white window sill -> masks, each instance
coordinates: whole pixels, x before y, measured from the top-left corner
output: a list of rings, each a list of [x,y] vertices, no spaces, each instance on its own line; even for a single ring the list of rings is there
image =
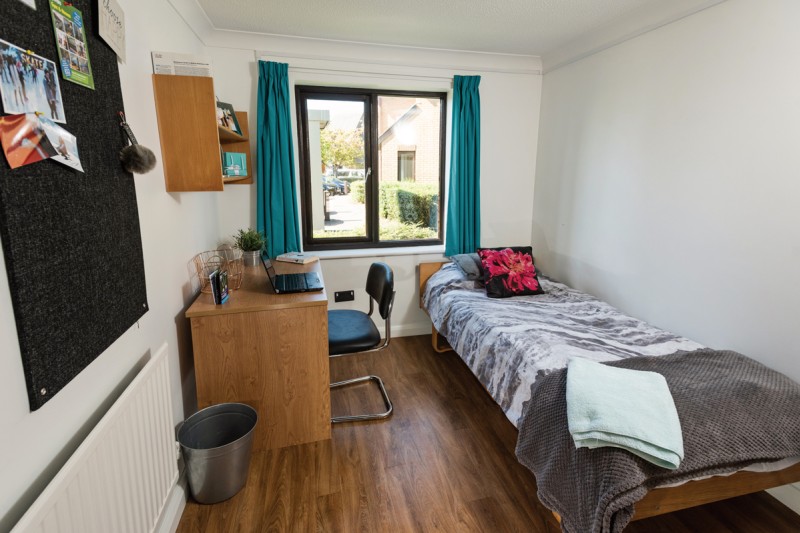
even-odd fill
[[[348,258],[379,257],[409,255],[443,255],[444,251],[444,245],[435,245],[433,246],[424,246],[404,247],[337,250],[311,251],[305,253],[317,256],[321,259],[343,259]]]

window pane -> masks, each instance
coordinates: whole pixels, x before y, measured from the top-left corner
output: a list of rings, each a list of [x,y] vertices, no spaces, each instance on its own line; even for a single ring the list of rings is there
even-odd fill
[[[303,239],[305,249],[314,250],[408,245],[408,241],[441,242],[439,217],[444,193],[441,189],[444,145],[442,116],[446,103],[446,93],[423,92],[415,93],[373,89],[306,86],[298,85],[299,149],[302,185]]]
[[[411,151],[398,151],[398,181],[415,181],[415,177],[414,173],[415,169],[415,152]]]
[[[379,205],[379,232],[381,241],[434,239],[439,237],[439,213],[441,166],[441,99],[406,96],[378,96],[378,147]]]
[[[308,154],[310,163],[310,185],[312,193],[312,235],[316,239],[350,237],[363,237],[367,235],[366,224],[364,156],[364,103],[360,101],[309,99],[307,105]]]

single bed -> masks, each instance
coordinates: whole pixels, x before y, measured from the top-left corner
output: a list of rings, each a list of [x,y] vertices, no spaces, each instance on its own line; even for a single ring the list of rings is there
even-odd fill
[[[453,350],[462,358],[513,424],[517,426],[523,403],[530,397],[530,385],[540,376],[565,366],[568,358],[576,355],[603,362],[616,361],[638,356],[658,356],[700,350],[702,346],[692,341],[655,328],[641,321],[628,317],[602,301],[541,276],[540,280],[546,293],[533,297],[518,297],[508,300],[488,299],[475,282],[467,281],[454,264],[440,262],[420,264],[420,305],[432,318],[432,345],[437,352]],[[635,506],[635,520],[800,481],[800,464],[795,457],[787,460],[754,465],[735,473],[692,480],[676,486],[666,486],[651,490]]]

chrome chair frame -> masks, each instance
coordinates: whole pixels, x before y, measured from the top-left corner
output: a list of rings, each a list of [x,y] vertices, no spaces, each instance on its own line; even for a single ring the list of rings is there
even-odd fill
[[[373,375],[365,376],[341,381],[331,384],[329,388],[333,389],[364,382],[372,381],[377,384],[385,405],[386,411],[382,413],[340,416],[331,418],[331,423],[339,423],[344,422],[386,419],[393,413],[393,405],[388,395],[384,384],[380,377]],[[375,347],[368,350],[332,355],[328,356],[331,358],[380,351],[387,347],[390,341],[391,335],[391,315],[394,299],[396,292],[393,291],[385,321],[385,335],[384,342]],[[370,305],[368,315],[371,318],[374,308],[374,300],[370,295]]]

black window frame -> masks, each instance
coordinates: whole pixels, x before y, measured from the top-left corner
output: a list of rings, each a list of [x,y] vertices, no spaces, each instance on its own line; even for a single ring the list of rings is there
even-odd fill
[[[444,241],[443,224],[445,197],[445,176],[447,92],[392,90],[304,85],[296,85],[295,96],[297,118],[299,162],[301,193],[301,204],[303,249],[309,251],[431,246],[442,245]],[[380,180],[378,158],[378,99],[382,96],[398,96],[440,99],[440,156],[439,175],[438,238],[394,241],[381,241],[379,233],[379,210],[378,199]],[[366,237],[313,238],[313,215],[312,208],[315,191],[311,190],[310,181],[309,136],[306,100],[321,99],[348,101],[364,101],[365,175]]]

